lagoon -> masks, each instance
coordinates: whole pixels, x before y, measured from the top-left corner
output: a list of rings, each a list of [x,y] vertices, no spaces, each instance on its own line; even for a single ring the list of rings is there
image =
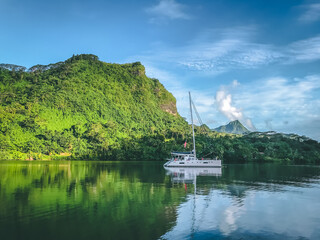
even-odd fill
[[[269,164],[226,165],[221,169],[221,173],[197,173],[179,169],[167,172],[159,162],[104,162],[82,161],[35,161],[31,162],[4,161],[0,163],[0,225],[1,239],[171,239],[316,239],[320,239],[320,166],[300,166]]]

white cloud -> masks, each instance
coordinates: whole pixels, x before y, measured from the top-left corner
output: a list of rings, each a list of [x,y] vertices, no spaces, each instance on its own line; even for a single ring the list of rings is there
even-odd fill
[[[146,9],[146,12],[153,16],[152,21],[155,21],[155,19],[160,18],[173,19],[171,20],[178,19],[190,19],[190,17],[185,11],[186,6],[177,2],[174,0],[160,0],[158,4],[152,7]]]
[[[308,61],[319,60],[320,58],[320,35],[315,36],[315,37],[302,40],[293,43],[288,46],[289,63],[299,61]],[[294,60],[289,60],[292,59]]]
[[[224,114],[232,121],[239,119],[240,119],[244,116],[243,115],[240,109],[238,109],[231,105],[232,103],[232,99],[231,94],[229,94],[225,91],[223,90],[221,90],[217,92],[216,97],[216,102],[218,105],[219,110]]]
[[[248,127],[251,130],[256,130],[256,129],[251,120],[244,115],[242,110],[238,108],[235,107],[232,102],[232,95],[223,87],[216,93],[215,102],[220,112],[224,114],[230,121],[233,121],[238,120]]]
[[[311,23],[320,20],[320,3],[314,3],[316,4],[312,4],[304,6],[303,5],[304,10],[303,14],[300,16],[298,20],[301,22],[306,23]]]

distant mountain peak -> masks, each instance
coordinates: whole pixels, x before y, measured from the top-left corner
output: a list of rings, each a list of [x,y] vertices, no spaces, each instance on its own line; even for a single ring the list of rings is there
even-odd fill
[[[239,125],[243,126],[239,120],[235,120],[230,122],[229,123],[229,124],[234,125],[236,125],[241,124]]]
[[[250,133],[250,131],[242,125],[240,121],[239,120],[235,120],[230,122],[226,125],[223,125],[219,127],[214,129],[214,131],[221,132],[237,134],[245,134]]]

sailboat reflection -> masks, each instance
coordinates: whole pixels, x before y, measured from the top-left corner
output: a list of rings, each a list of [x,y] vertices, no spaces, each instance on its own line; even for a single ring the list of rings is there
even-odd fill
[[[198,168],[200,167],[194,168],[190,167],[180,168],[176,168],[178,167],[172,168],[164,167],[167,175],[171,176],[171,179],[173,183],[196,183],[196,177],[199,176],[221,176],[222,174],[222,168]]]
[[[199,222],[202,222],[202,217],[206,217],[202,214],[204,214],[207,207],[211,206],[210,199],[204,201],[201,193],[197,189],[197,176],[211,176],[220,177],[222,174],[222,168],[204,168],[194,167],[196,168],[188,167],[183,168],[173,167],[164,167],[167,175],[171,176],[171,183],[179,185],[183,184],[187,193],[188,188],[187,185],[192,184],[194,185],[194,189],[193,194],[188,191],[189,193],[187,196],[187,201],[180,206],[177,211],[177,217],[175,226],[169,231],[159,238],[161,239],[191,239],[195,238],[198,231]],[[196,197],[199,196],[199,199]]]

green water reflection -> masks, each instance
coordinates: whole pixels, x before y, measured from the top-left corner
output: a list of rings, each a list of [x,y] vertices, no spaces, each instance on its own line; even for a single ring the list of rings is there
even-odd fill
[[[218,226],[223,220],[224,212],[230,207],[236,208],[239,204],[244,204],[251,195],[258,192],[264,197],[260,202],[267,197],[266,192],[275,194],[288,191],[287,187],[309,188],[315,184],[319,186],[320,171],[318,167],[297,166],[259,165],[230,165],[222,169],[222,175],[216,176],[197,176],[197,186],[191,181],[174,182],[173,175],[165,171],[161,163],[153,162],[82,162],[0,162],[0,227],[1,239],[155,239],[172,239],[178,236],[184,239],[189,239],[198,234],[198,239],[217,237],[221,239],[238,239],[232,235],[232,226],[226,225],[225,229],[231,228],[229,232],[220,231]],[[179,225],[188,226],[183,223],[184,215],[189,216],[190,209],[184,207],[192,203],[193,195],[197,195],[199,199],[204,198],[203,203],[198,203],[210,210],[205,212],[209,222],[214,219],[216,223],[191,235],[180,235]],[[251,208],[257,208],[255,212],[251,211],[246,222],[261,216],[258,210],[259,202]],[[319,195],[320,191],[316,191],[316,195],[308,203],[312,202]],[[320,223],[320,219],[316,218],[312,224]],[[212,235],[200,235],[206,232]],[[207,205],[209,200],[212,206]]]
[[[185,194],[183,189],[175,189],[166,187],[170,180],[165,174],[161,165],[155,164],[127,163],[129,164],[87,162],[39,163],[1,162],[0,167],[0,231],[3,239],[129,239],[154,239],[162,235],[175,222],[175,208]]]

